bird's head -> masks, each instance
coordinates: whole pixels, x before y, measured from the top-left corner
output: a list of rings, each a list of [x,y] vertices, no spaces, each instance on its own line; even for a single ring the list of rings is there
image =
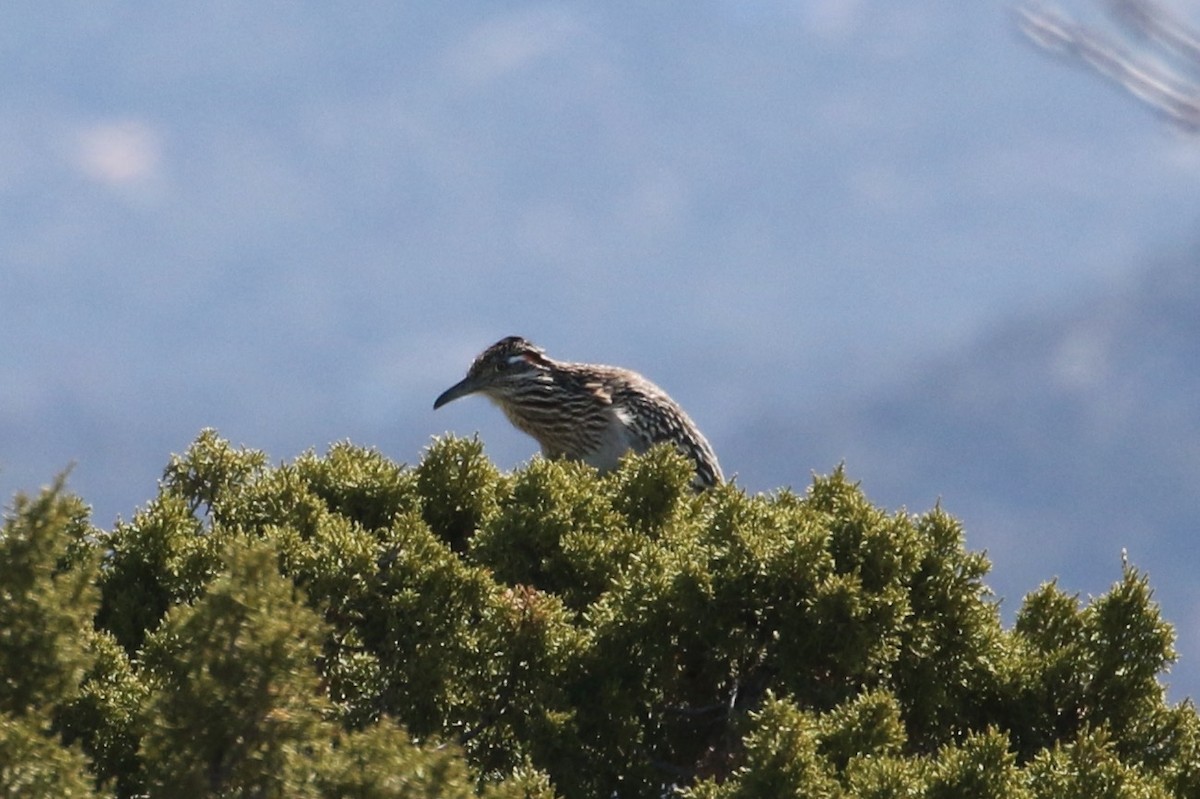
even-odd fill
[[[482,393],[494,400],[503,402],[512,397],[539,375],[550,368],[550,363],[543,350],[524,339],[516,336],[509,336],[488,347],[474,360],[465,378],[442,393],[434,402],[434,410],[456,399],[475,393]]]

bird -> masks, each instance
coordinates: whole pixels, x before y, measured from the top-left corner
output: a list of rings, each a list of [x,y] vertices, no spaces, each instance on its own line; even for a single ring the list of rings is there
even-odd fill
[[[477,355],[464,378],[436,397],[434,410],[462,397],[479,393],[496,403],[513,425],[535,439],[546,458],[582,461],[604,473],[613,470],[626,452],[642,453],[662,442],[670,443],[694,463],[695,473],[691,485],[698,491],[723,483],[724,477],[712,447],[688,415],[665,391],[634,371],[612,366],[562,361],[549,357],[542,348],[519,336],[507,336]]]

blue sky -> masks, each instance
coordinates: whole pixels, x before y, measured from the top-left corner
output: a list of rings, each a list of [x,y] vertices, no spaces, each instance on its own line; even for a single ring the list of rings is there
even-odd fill
[[[524,334],[558,357],[630,365],[664,386],[690,410],[719,452],[736,450],[738,432],[767,413],[820,416],[845,404],[887,394],[910,375],[1022,318],[1068,312],[1131,283],[1157,254],[1193,245],[1200,194],[1200,147],[1094,76],[1046,58],[1017,35],[1005,2],[818,0],[667,5],[558,3],[361,4],[335,11],[308,3],[149,4],[114,0],[80,5],[15,4],[7,13],[0,48],[6,110],[0,124],[0,356],[0,493],[34,489],[74,462],[71,485],[93,504],[102,527],[148,500],[170,452],[183,450],[204,425],[282,460],[347,438],[412,463],[433,434],[479,432],[502,467],[525,461],[535,448],[482,401],[457,403],[433,414],[432,397],[462,375],[475,352],[505,334]],[[833,454],[797,451],[788,466],[759,470],[751,491],[798,485],[871,442],[848,442]],[[1104,331],[1082,331],[1058,361],[1063,381],[1105,371]],[[726,472],[754,473],[753,464],[723,461]],[[1049,573],[1008,580],[1031,589]],[[894,500],[921,508],[931,494]]]
[[[81,491],[97,466],[65,430],[37,430],[46,408],[70,405],[81,438],[107,431],[117,439],[157,426],[163,433],[145,453],[180,447],[201,424],[218,424],[282,457],[362,429],[397,458],[410,458],[427,433],[484,423],[470,406],[426,418],[426,400],[488,342],[513,331],[532,337],[560,356],[634,365],[687,398],[696,415],[733,428],[759,397],[804,408],[879,388],[935,353],[954,350],[1011,314],[1052,307],[1120,280],[1156,249],[1190,237],[1197,204],[1198,150],[1102,83],[1044,58],[1015,36],[1004,4],[815,2],[696,5],[688,12],[569,3],[464,4],[442,9],[367,3],[337,15],[306,4],[157,6],[114,2],[48,12],[39,4],[13,15],[0,52],[12,107],[0,125],[6,307],[0,321],[12,348],[0,364],[0,400],[29,443],[0,455],[6,487],[40,481],[72,459]],[[527,443],[505,437],[502,458],[524,457]]]

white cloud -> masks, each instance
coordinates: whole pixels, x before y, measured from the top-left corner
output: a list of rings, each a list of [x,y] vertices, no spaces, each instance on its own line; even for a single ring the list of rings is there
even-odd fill
[[[803,6],[803,18],[809,32],[818,37],[828,39],[840,39],[855,32],[859,26],[862,16],[863,0],[807,0]]]
[[[86,177],[97,182],[116,187],[142,183],[153,179],[159,175],[162,161],[161,135],[149,124],[141,120],[127,119],[103,121],[89,126],[78,133],[74,153],[75,164]]]
[[[596,255],[597,232],[591,220],[569,204],[561,201],[548,200],[532,204],[522,210],[515,231],[515,239],[522,251],[530,257],[560,266],[578,263]]]
[[[917,175],[910,170],[908,175],[899,163],[880,161],[873,163],[862,163],[847,171],[846,180],[849,196],[853,202],[875,213],[895,213],[904,212],[909,214],[927,209],[934,205],[935,200],[929,185],[929,177]]]
[[[1105,380],[1109,373],[1110,344],[1109,337],[1105,332],[1089,329],[1074,329],[1058,343],[1051,362],[1051,375],[1057,384],[1065,389],[1084,390],[1093,389]]]
[[[675,175],[665,170],[660,170],[652,174],[646,175],[623,196],[618,201],[616,216],[621,229],[634,236],[651,237],[679,230],[687,216],[689,198],[686,184]]]
[[[543,6],[511,13],[494,18],[472,29],[448,54],[448,64],[452,73],[462,80],[476,84],[492,81],[562,50],[573,39],[582,31],[583,25],[568,9],[558,6]]]

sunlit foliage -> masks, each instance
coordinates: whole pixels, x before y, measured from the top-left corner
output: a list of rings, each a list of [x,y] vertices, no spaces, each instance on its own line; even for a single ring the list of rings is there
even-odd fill
[[[0,796],[237,797],[773,797],[1151,798],[1200,796],[1200,727],[1192,704],[1168,705],[1159,679],[1173,658],[1171,628],[1161,619],[1145,577],[1126,564],[1111,591],[1085,604],[1050,582],[1027,597],[1013,628],[1005,630],[985,582],[987,558],[965,549],[959,522],[939,508],[918,516],[879,510],[839,469],[804,491],[751,497],[733,485],[694,494],[687,463],[667,449],[656,450],[603,477],[578,464],[537,460],[509,475],[495,469],[476,440],[436,440],[415,467],[394,464],[375,451],[345,444],[277,466],[206,431],[166,469],[157,497],[109,532],[91,527],[86,507],[59,485],[12,502],[0,538]]]

